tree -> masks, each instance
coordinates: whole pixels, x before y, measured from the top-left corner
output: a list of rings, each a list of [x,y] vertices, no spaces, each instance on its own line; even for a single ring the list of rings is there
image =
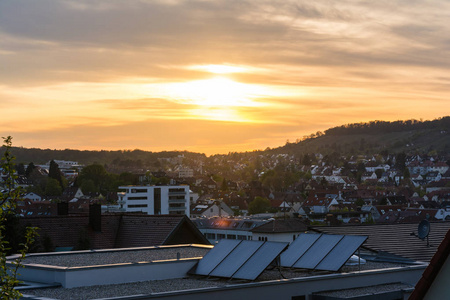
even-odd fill
[[[312,162],[310,156],[307,154],[305,154],[302,159],[301,164],[302,162],[302,165],[310,166]]]
[[[224,178],[222,181],[221,190],[224,191],[228,191],[228,187],[227,180]]]
[[[77,179],[77,185],[81,187],[84,181],[91,180],[93,181],[95,186],[96,190],[103,194],[111,190],[113,183],[109,175],[103,165],[97,164],[93,164],[83,168],[80,174]]]
[[[20,198],[20,188],[15,186],[15,182],[14,157],[11,153],[12,142],[12,138],[9,136],[4,139],[4,146],[5,150],[1,159],[1,166],[6,177],[3,192],[0,192],[0,278],[1,282],[0,291],[0,299],[18,299],[22,296],[20,292],[14,288],[21,282],[17,279],[19,268],[23,267],[22,262],[25,256],[33,242],[36,235],[36,228],[27,227],[24,237],[25,242],[21,244],[22,247],[19,251],[19,256],[10,263],[7,262],[7,254],[10,249],[8,239],[5,233],[7,217],[15,214],[16,203]]]
[[[270,209],[271,205],[270,201],[266,198],[265,198],[258,196],[254,198],[254,200],[249,203],[248,208],[249,214],[254,214],[267,212]]]
[[[63,182],[61,170],[60,170],[58,165],[53,159],[50,163],[50,166],[48,172],[48,177],[51,178],[56,179],[61,187],[63,187]]]
[[[26,169],[25,174],[26,177],[29,178],[33,171],[36,167],[33,162],[30,162]]]
[[[83,180],[83,181],[80,187],[83,194],[86,194],[93,193],[97,192],[97,189],[93,180],[91,179],[86,179],[88,180]]]
[[[48,196],[60,196],[62,193],[62,188],[57,180],[53,178],[48,178],[45,189],[45,194]]]

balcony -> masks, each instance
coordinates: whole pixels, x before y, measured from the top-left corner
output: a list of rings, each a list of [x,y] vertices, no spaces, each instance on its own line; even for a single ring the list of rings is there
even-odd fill
[[[182,206],[184,207],[170,207],[169,205],[169,211],[185,211],[186,209],[186,207]]]
[[[185,199],[169,199],[168,202],[170,204],[182,204],[186,203],[187,200]]]
[[[169,192],[168,195],[170,196],[185,195],[186,195],[186,192],[184,191],[182,192]]]

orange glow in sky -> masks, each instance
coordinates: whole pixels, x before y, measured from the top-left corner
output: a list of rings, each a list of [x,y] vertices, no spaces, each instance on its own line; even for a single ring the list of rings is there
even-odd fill
[[[84,149],[95,150],[140,149],[152,151],[185,150],[214,154],[275,147],[317,131],[344,124],[374,120],[431,119],[448,115],[450,51],[445,37],[449,31],[450,3],[444,0],[406,3],[394,0],[388,3],[344,1],[243,1],[238,4],[227,1],[145,1],[47,0],[41,1],[5,0],[0,2],[0,136],[12,135],[15,146],[61,149]]]

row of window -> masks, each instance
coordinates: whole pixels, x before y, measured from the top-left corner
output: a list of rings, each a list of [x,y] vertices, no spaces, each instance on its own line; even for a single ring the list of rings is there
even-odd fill
[[[185,189],[183,188],[169,188],[169,193],[184,193],[185,191]]]
[[[250,236],[241,235],[227,234],[229,235],[223,234],[217,234],[217,237],[215,233],[206,233],[204,234],[207,239],[212,240],[230,239],[247,240],[252,240],[252,237]]]
[[[146,204],[137,204],[135,205],[128,205],[128,208],[145,208],[149,206]]]
[[[139,196],[141,197],[136,196],[134,197],[128,197],[128,200],[148,200],[148,198],[144,196]]]
[[[146,193],[149,191],[146,189],[131,189],[131,193]]]

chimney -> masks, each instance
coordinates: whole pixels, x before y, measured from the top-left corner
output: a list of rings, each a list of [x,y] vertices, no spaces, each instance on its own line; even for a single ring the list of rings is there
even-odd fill
[[[101,232],[101,205],[99,204],[91,204],[89,207],[89,224],[93,231],[97,232]]]
[[[69,207],[68,202],[61,202],[57,203],[57,215],[60,216],[67,216],[68,214]]]

